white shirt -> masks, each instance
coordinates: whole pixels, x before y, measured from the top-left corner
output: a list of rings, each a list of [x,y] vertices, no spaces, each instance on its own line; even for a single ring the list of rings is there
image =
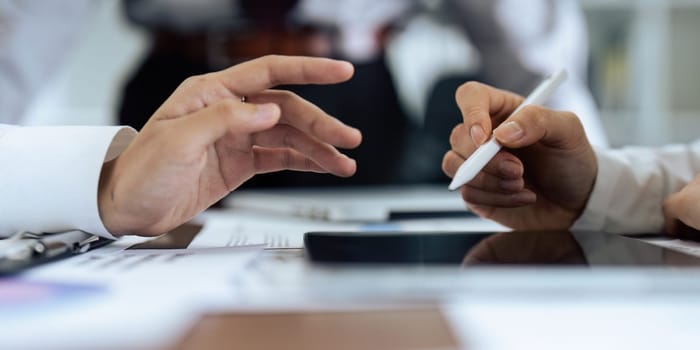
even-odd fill
[[[700,172],[700,140],[694,143],[683,145],[672,145],[660,148],[629,147],[617,150],[597,150],[598,166],[597,179],[588,203],[582,215],[573,226],[572,230],[581,230],[604,231],[614,233],[660,233],[664,223],[662,204],[666,197],[680,190]]]
[[[84,126],[62,127],[19,127],[0,124],[0,236],[7,236],[19,231],[42,232],[58,232],[71,229],[78,229],[105,237],[112,238],[100,219],[97,198],[98,184],[103,163],[117,157],[134,137],[136,133],[133,129],[126,127],[96,127]]]

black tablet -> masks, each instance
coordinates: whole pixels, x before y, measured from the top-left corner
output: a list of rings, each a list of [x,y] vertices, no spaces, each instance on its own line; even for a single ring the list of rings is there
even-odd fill
[[[615,266],[700,266],[700,258],[644,242],[633,238],[612,234],[597,232],[541,231],[513,231],[509,232],[311,232],[305,233],[304,242],[307,256],[314,262],[331,263],[412,264],[496,264],[519,265],[592,265]]]

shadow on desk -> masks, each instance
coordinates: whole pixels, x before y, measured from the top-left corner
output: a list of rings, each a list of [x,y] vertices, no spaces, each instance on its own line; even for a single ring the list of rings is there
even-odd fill
[[[418,309],[372,310],[345,311],[341,312],[238,313],[210,315],[204,317],[175,349],[353,349],[455,349],[459,348],[444,317],[438,308],[420,308]]]

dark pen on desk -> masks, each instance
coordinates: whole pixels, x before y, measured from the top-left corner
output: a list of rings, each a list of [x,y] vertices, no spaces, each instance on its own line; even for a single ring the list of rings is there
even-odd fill
[[[88,250],[91,244],[99,239],[99,237],[77,230],[58,233],[42,235],[26,232],[19,232],[6,239],[0,241],[0,265],[7,264],[27,264],[37,258],[48,259],[68,253],[80,253]]]
[[[34,255],[44,253],[44,245],[37,244],[38,242],[37,236],[31,233],[23,231],[20,231],[5,239],[0,241],[0,263],[8,261],[23,261],[31,259]]]

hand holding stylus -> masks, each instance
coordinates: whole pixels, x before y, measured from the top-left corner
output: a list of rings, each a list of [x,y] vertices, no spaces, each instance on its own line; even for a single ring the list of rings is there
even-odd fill
[[[474,179],[474,178],[498,152],[501,148],[501,145],[496,138],[492,136],[487,142],[483,144],[460,166],[448,188],[453,191]],[[517,113],[525,107],[529,105],[539,105],[545,102],[557,88],[567,77],[566,70],[561,70],[544,79],[533,92],[513,111],[511,115]]]
[[[450,138],[451,150],[447,152],[443,160],[443,169],[448,176],[454,177],[466,159],[470,158],[492,133],[494,140],[503,147],[487,160],[473,178],[461,187],[461,193],[471,210],[481,216],[489,218],[510,227],[520,229],[558,229],[569,228],[584,209],[593,187],[597,173],[597,160],[578,118],[570,112],[555,111],[531,104],[526,104],[521,96],[478,83],[470,82],[460,87],[457,93],[457,102],[463,115],[464,122],[455,127]],[[519,105],[525,106],[516,112]]]

